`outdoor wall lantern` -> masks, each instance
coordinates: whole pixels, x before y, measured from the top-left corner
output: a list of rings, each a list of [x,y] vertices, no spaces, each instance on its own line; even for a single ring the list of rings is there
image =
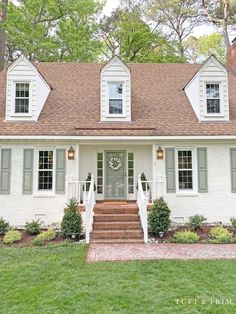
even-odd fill
[[[67,152],[68,154],[68,160],[74,160],[75,156],[75,151],[72,146],[71,146]]]
[[[156,152],[157,154],[157,159],[159,160],[163,160],[164,156],[164,152],[162,148],[159,146]]]

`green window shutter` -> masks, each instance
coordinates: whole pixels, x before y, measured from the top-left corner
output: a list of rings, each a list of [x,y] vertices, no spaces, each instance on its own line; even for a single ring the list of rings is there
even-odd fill
[[[66,157],[66,153],[65,149],[57,149],[56,152],[56,193],[59,194],[64,194],[65,192],[65,175]]]
[[[208,191],[208,179],[207,160],[207,149],[205,148],[197,148],[197,156],[198,174],[198,192],[201,193],[207,193]]]
[[[0,194],[10,194],[10,188],[11,170],[11,149],[2,149],[1,152],[1,164],[0,183]]]
[[[167,193],[175,193],[176,191],[175,172],[175,149],[173,148],[166,148],[165,152],[166,158],[166,187]]]
[[[236,193],[236,148],[231,148],[230,151],[231,168],[231,189],[232,193]]]
[[[33,164],[34,150],[32,149],[24,149],[24,156],[23,175],[23,194],[32,194],[33,188]]]

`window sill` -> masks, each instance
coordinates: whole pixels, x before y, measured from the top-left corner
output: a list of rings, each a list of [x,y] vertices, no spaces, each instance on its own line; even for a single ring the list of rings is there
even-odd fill
[[[217,117],[222,118],[226,115],[222,114],[205,114],[204,117],[207,118],[219,118]]]
[[[197,197],[200,195],[196,192],[177,192],[176,195],[178,197]]]
[[[33,198],[55,198],[55,194],[35,194],[34,193]]]

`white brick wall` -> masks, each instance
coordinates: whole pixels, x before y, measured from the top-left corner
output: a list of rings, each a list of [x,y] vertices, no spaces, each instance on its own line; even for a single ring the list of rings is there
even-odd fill
[[[34,145],[26,144],[22,144],[0,145],[0,151],[3,147],[12,149],[11,183],[11,191],[10,195],[0,195],[0,216],[9,221],[11,225],[24,225],[26,221],[29,221],[36,218],[43,219],[45,226],[54,222],[60,222],[63,215],[63,210],[67,200],[65,194],[56,194],[51,196],[45,197],[33,195],[22,195],[23,183],[23,149],[28,147],[43,148],[47,147],[68,149],[70,145],[60,145],[50,144],[38,144]],[[77,179],[77,168],[76,164],[78,164],[78,154],[74,161],[66,159],[66,177],[69,178]],[[33,161],[37,161],[35,157]]]
[[[220,222],[218,221],[228,223],[231,216],[236,216],[236,193],[231,193],[230,153],[230,147],[235,147],[236,144],[207,144],[201,143],[193,144],[193,143],[177,145],[172,143],[173,144],[166,144],[165,147],[176,147],[180,146],[185,147],[207,147],[208,161],[208,193],[197,193],[194,195],[185,193],[184,195],[173,193],[167,193],[165,197],[172,212],[172,219],[181,222],[186,222],[189,216],[197,214],[201,214],[208,218],[208,222]],[[165,174],[165,165],[164,161],[156,161],[156,172],[159,173]]]
[[[192,142],[179,144],[173,143],[162,143],[162,147],[195,147],[199,146],[203,147],[207,147],[208,157],[208,193],[197,193],[194,195],[181,195],[168,193],[165,197],[172,212],[172,219],[176,221],[182,221],[186,222],[189,216],[197,214],[201,214],[208,218],[208,222],[229,222],[230,217],[236,216],[236,193],[231,193],[230,160],[230,147],[236,147],[236,143],[232,143],[224,144],[220,143],[208,144],[201,142],[194,144]],[[63,148],[68,149],[71,144],[42,143],[32,144],[29,143],[25,144],[0,144],[0,148],[12,148],[11,187],[11,195],[0,195],[0,216],[4,217],[12,225],[24,225],[25,222],[36,218],[41,218],[45,224],[50,224],[54,222],[60,222],[63,215],[63,211],[66,201],[66,196],[60,194],[49,197],[38,197],[35,195],[22,195],[23,165],[23,149],[29,147],[44,147]],[[96,167],[96,152],[99,145],[94,148],[94,153],[91,153],[91,149],[87,146],[78,145],[74,144],[73,146],[76,150],[76,157],[74,161],[70,161],[66,158],[66,178],[70,180],[78,180],[78,169],[81,168],[80,179],[84,180],[89,170],[95,173]],[[151,145],[141,145],[135,146],[129,145],[129,149],[132,149],[135,154],[135,163],[136,167],[135,172],[135,177],[143,170],[147,175],[149,180],[151,178],[152,160]],[[156,176],[165,175],[165,160],[155,160],[155,166]],[[103,144],[101,149],[107,149],[107,145]],[[124,144],[118,148],[128,149]],[[93,165],[93,169],[88,169],[88,164]],[[89,157],[95,160],[89,163]],[[81,156],[81,161],[80,163],[77,156]],[[86,159],[84,154],[89,153]],[[143,153],[140,152],[143,148]],[[142,169],[142,164],[145,169]]]

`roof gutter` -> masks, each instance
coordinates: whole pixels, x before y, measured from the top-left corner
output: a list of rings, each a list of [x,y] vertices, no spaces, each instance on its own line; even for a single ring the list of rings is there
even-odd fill
[[[215,135],[203,136],[80,136],[60,136],[36,135],[32,136],[18,135],[0,135],[0,140],[71,140],[82,140],[80,141],[87,140],[94,140],[98,141],[109,140],[116,141],[125,140],[129,141],[136,140],[140,141],[145,140],[156,140],[160,141],[169,140],[236,140],[236,135],[219,135],[213,136]]]

